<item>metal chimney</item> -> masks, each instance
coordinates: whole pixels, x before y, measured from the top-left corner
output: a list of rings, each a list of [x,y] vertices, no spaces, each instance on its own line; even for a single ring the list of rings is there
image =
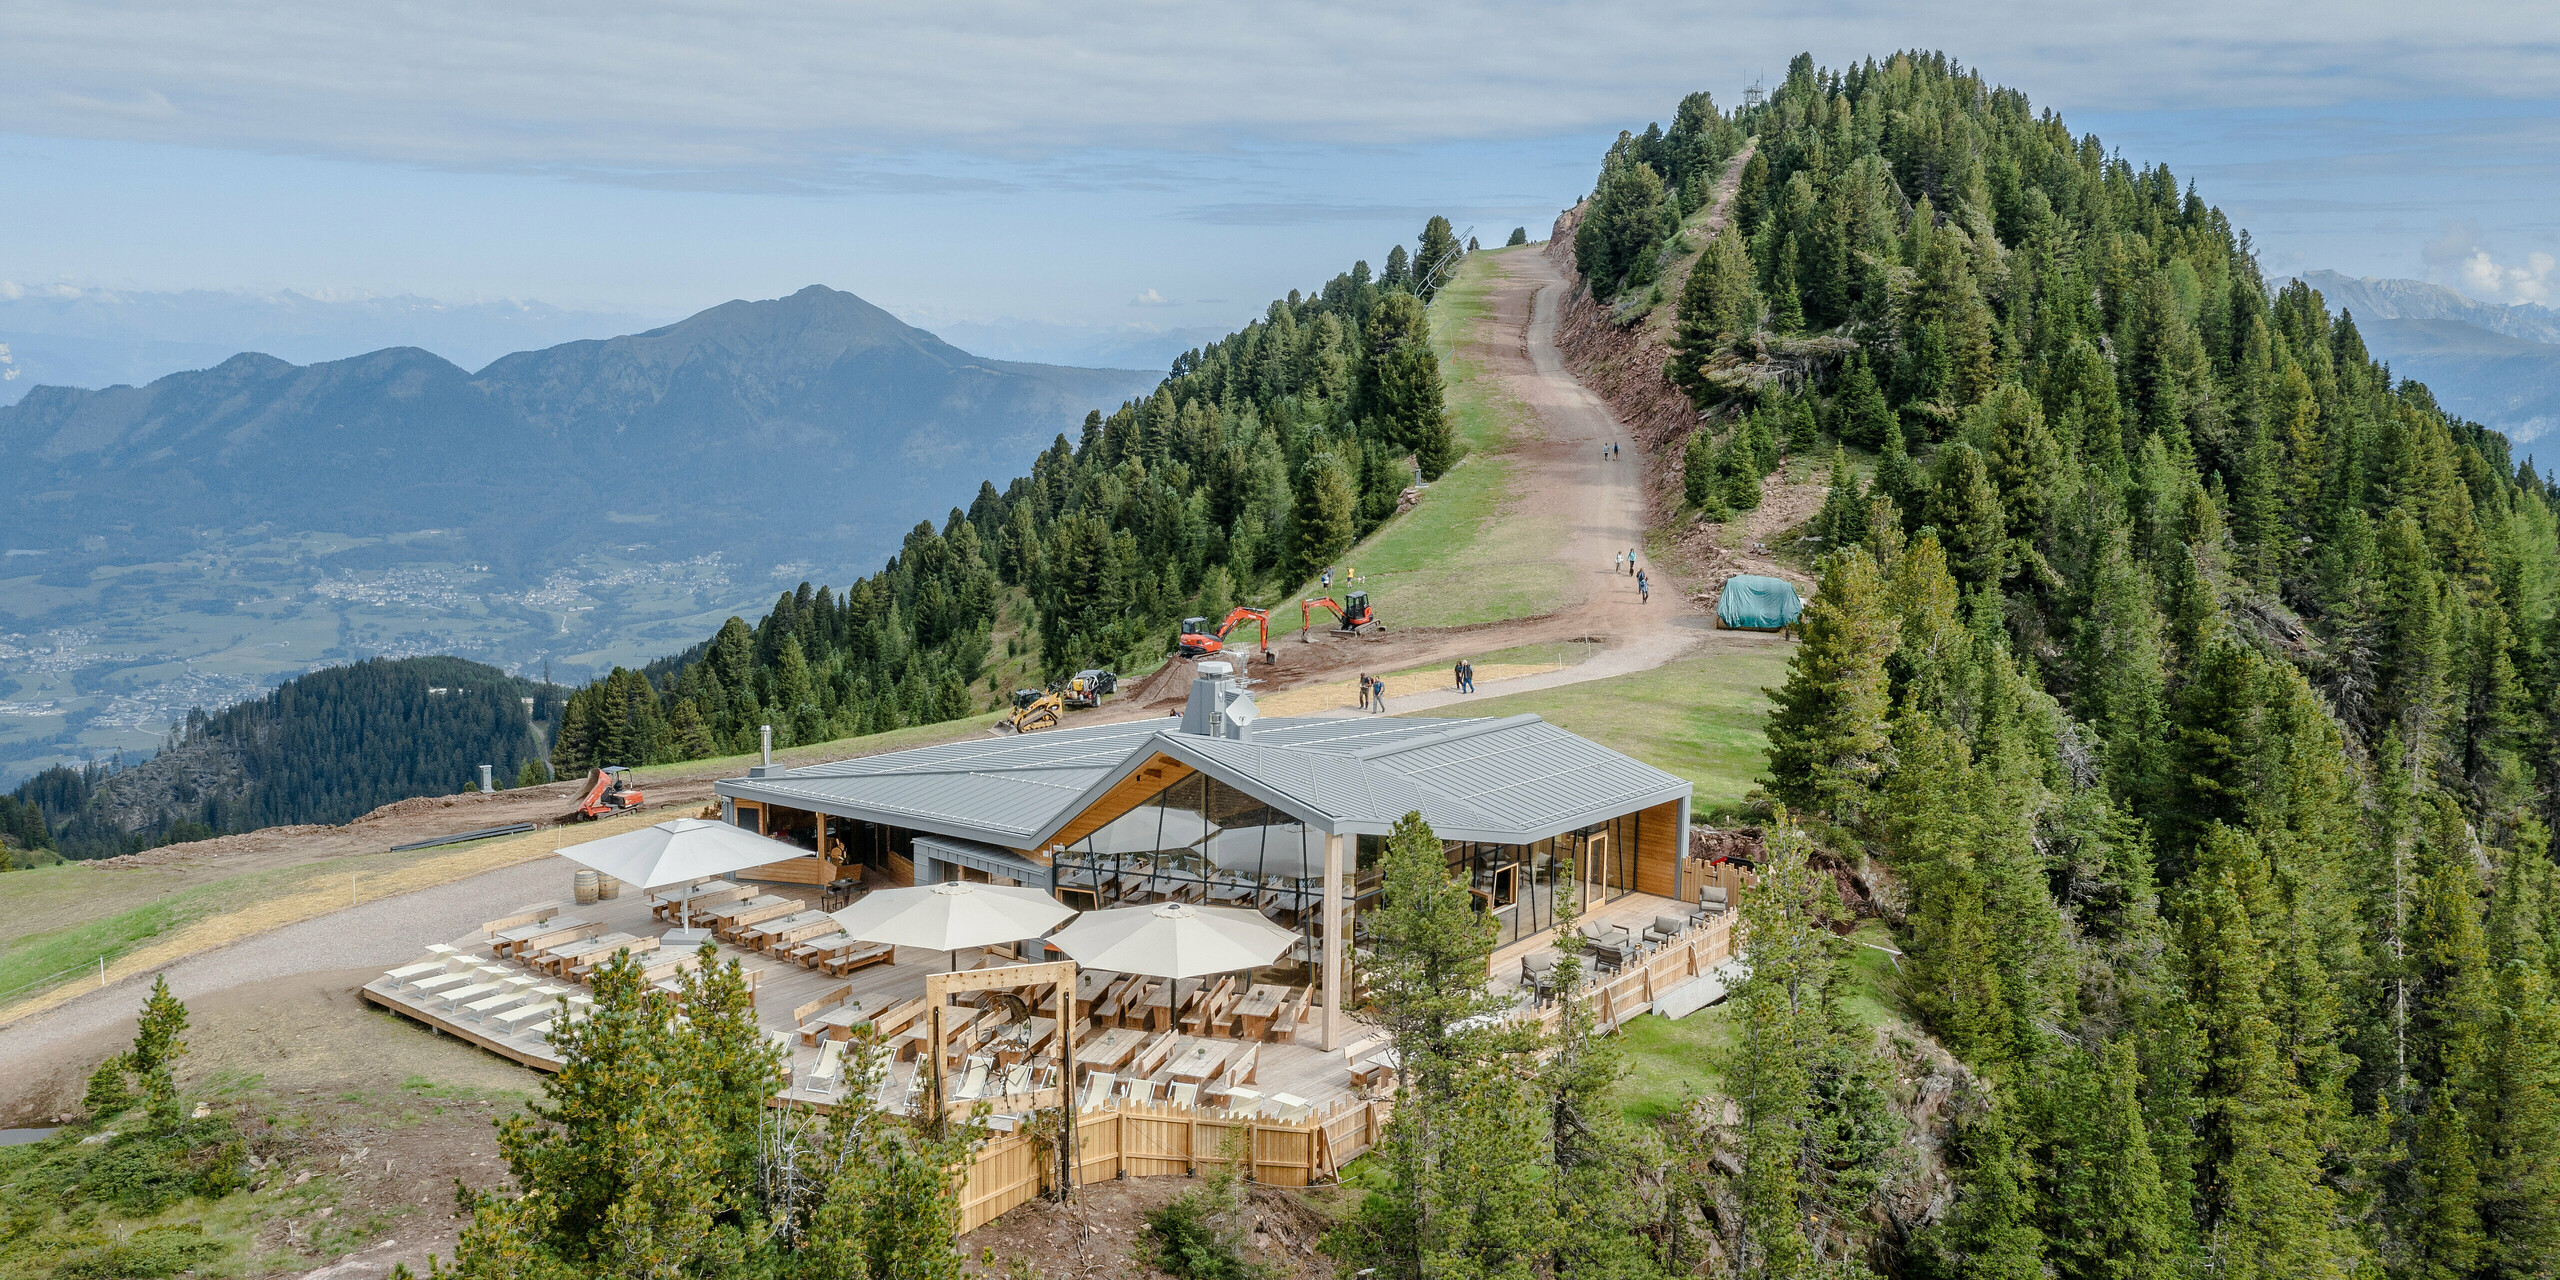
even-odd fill
[[[1221,732],[1221,714],[1225,707],[1226,691],[1232,687],[1232,666],[1225,662],[1200,662],[1196,668],[1195,679],[1190,688],[1181,717],[1180,731],[1205,736],[1214,736]]]
[[[772,756],[772,726],[768,724],[760,726],[762,764],[750,767],[750,778],[780,777],[787,773],[787,766],[774,764]]]

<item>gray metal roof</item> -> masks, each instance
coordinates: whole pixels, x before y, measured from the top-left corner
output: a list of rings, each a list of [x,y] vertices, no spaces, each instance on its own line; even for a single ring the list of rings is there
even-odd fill
[[[1076,728],[1028,736],[981,739],[801,768],[781,777],[724,780],[715,786],[720,795],[812,809],[1019,849],[1035,849],[1157,752],[1178,760],[1333,834],[1381,834],[1407,812],[1420,812],[1443,839],[1528,843],[1690,794],[1689,782],[1528,715],[1500,719],[1274,718],[1257,721],[1245,741],[1180,732],[1170,718]]]

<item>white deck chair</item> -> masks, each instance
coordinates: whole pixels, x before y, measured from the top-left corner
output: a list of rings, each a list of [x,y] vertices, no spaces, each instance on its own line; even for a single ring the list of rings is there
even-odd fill
[[[1031,1092],[1031,1069],[1028,1064],[1016,1064],[1005,1072],[1002,1089],[1006,1095],[1025,1094]]]
[[[1112,1095],[1117,1084],[1114,1072],[1094,1071],[1088,1074],[1084,1099],[1080,1105],[1086,1109],[1095,1109],[1104,1105]]]
[[[1298,1120],[1311,1113],[1312,1108],[1306,1099],[1285,1092],[1271,1094],[1265,1101],[1262,1112],[1267,1117],[1283,1120]]]
[[[964,1082],[954,1093],[955,1100],[971,1100],[985,1096],[992,1064],[992,1058],[983,1054],[974,1054],[969,1057],[967,1073]]]
[[[818,1061],[809,1074],[809,1087],[829,1098],[834,1097],[839,1087],[844,1042],[830,1039],[821,1050]]]
[[[1177,1082],[1171,1088],[1169,1100],[1175,1106],[1189,1108],[1196,1103],[1199,1085],[1188,1082]]]
[[[1258,1114],[1262,1098],[1260,1092],[1250,1088],[1236,1087],[1229,1090],[1227,1096],[1230,1114],[1248,1116]]]

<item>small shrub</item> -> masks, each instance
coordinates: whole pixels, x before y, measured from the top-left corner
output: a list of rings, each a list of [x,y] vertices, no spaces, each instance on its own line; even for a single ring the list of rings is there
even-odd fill
[[[1203,1180],[1201,1185],[1146,1215],[1146,1227],[1153,1251],[1149,1261],[1180,1280],[1259,1280],[1268,1270],[1246,1256],[1249,1213],[1244,1187],[1237,1173],[1245,1151],[1239,1139],[1247,1130],[1240,1126],[1230,1130],[1221,1151],[1222,1161]]]

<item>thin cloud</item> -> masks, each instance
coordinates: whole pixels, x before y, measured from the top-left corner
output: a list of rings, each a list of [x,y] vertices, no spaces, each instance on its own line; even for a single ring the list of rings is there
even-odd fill
[[[1155,288],[1148,288],[1130,300],[1128,305],[1132,307],[1148,308],[1174,306],[1179,304],[1164,297]]]
[[[1068,7],[1020,0],[779,6],[735,0],[638,0],[606,10],[568,0],[394,0],[360,7],[322,0],[273,0],[252,23],[223,8],[157,0],[23,0],[0,47],[0,129],[28,134],[147,141],[510,172],[551,168],[582,178],[762,190],[777,181],[836,187],[839,167],[865,158],[946,151],[1023,161],[1103,149],[1209,152],[1249,143],[1391,146],[1603,129],[1665,117],[1682,92],[1775,76],[1803,48],[1827,62],[1882,53],[1922,38],[2053,104],[2078,111],[2233,105],[2284,106],[2534,92],[2560,81],[2560,8],[2460,0],[2418,8],[2375,0],[2346,0],[2304,25],[2298,3],[2171,0],[2151,6],[2052,6],[2005,0],[1743,11],[1628,2],[1578,5],[1564,22],[1552,7],[1497,0],[1456,21],[1440,6],[1309,3],[1198,8],[1161,1]]]

